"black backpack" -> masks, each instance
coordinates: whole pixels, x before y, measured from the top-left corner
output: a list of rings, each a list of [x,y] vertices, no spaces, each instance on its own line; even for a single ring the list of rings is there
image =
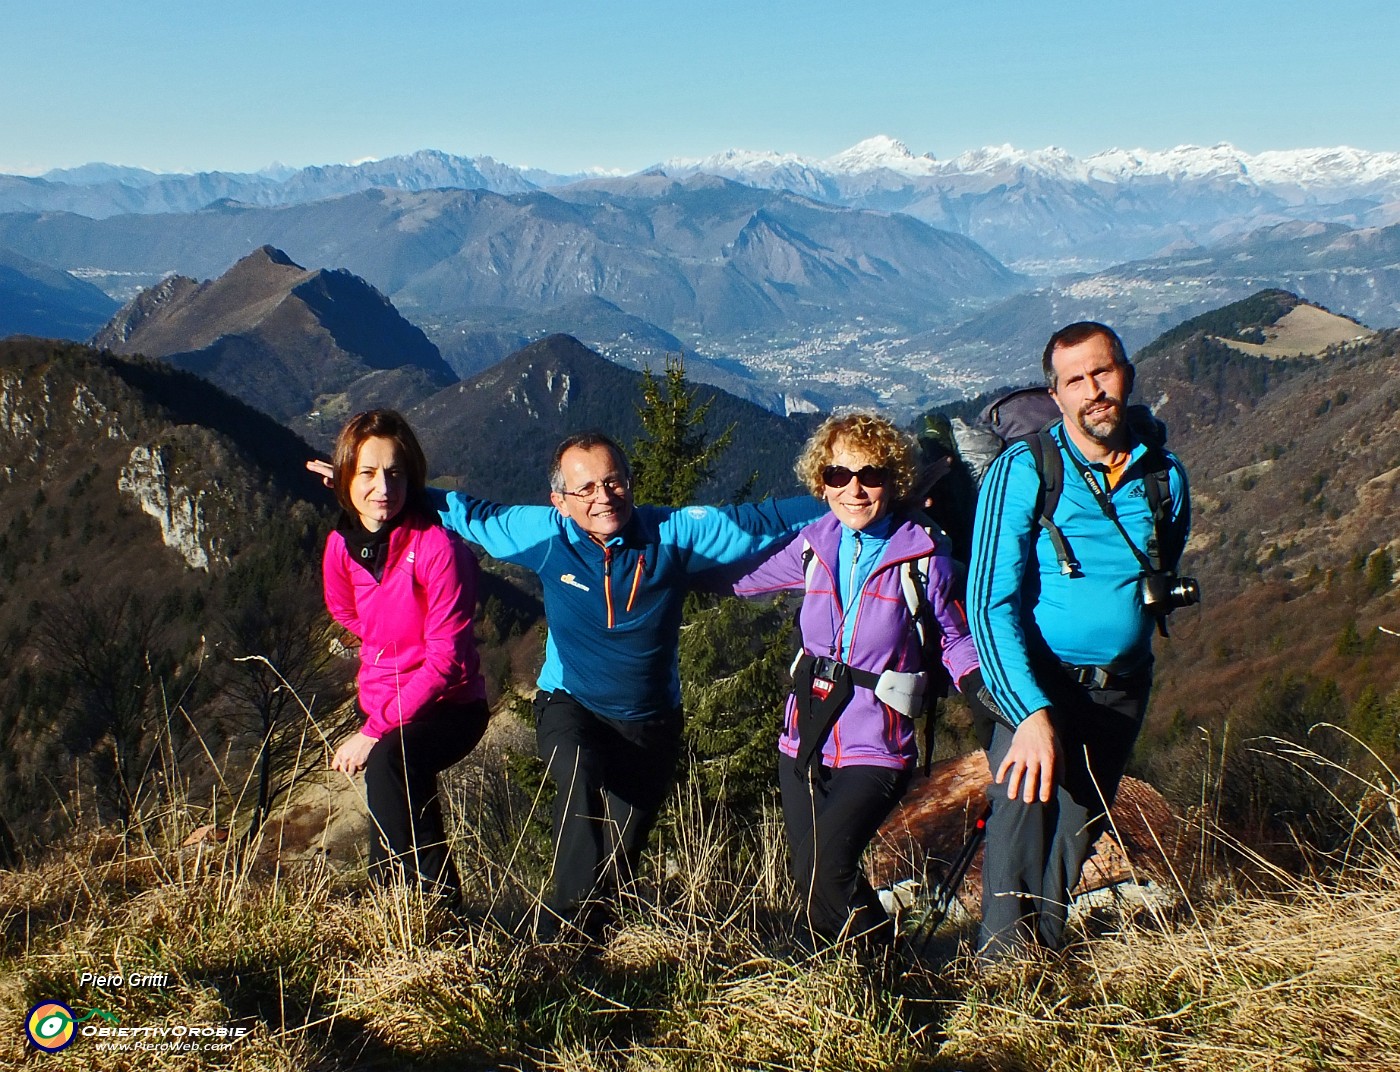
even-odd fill
[[[1049,536],[1062,572],[1071,575],[1080,567],[1053,517],[1064,487],[1064,467],[1059,447],[1047,429],[1062,417],[1046,386],[1029,386],[1008,391],[985,406],[974,424],[953,417],[947,432],[931,427],[920,438],[926,473],[923,489],[933,502],[928,511],[953,538],[955,554],[964,565],[969,560],[977,491],[990,464],[1014,442],[1025,441],[1041,479],[1037,521]],[[1150,448],[1149,468],[1145,478],[1145,490],[1154,521],[1154,535],[1148,555],[1168,569],[1174,569],[1185,542],[1170,529],[1170,466],[1165,453],[1166,427],[1145,404],[1128,406],[1126,414],[1131,429]],[[970,497],[965,489],[969,482],[974,490]],[[966,533],[964,541],[953,533]]]

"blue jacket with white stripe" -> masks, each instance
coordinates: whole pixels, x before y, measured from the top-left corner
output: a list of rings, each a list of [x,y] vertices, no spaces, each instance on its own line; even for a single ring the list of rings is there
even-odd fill
[[[1155,619],[1142,605],[1138,581],[1144,569],[1116,526],[1104,514],[1078,467],[1089,465],[1102,487],[1107,485],[1107,467],[1088,464],[1058,423],[1050,430],[1064,461],[1064,487],[1053,518],[1082,568],[1068,576],[1062,573],[1047,532],[1039,525],[1037,505],[1041,483],[1030,448],[1023,442],[1012,444],[989,468],[979,494],[968,594],[969,618],[986,685],[1013,726],[1050,702],[1032,667],[1050,659],[1127,674],[1149,663]],[[1154,529],[1143,477],[1164,457],[1168,466],[1173,544],[1183,547],[1190,523],[1189,492],[1184,468],[1170,452],[1135,441],[1128,464],[1110,495],[1121,522],[1137,547],[1144,550]]]
[[[537,682],[541,690],[563,689],[594,713],[623,721],[651,717],[680,706],[678,647],[683,599],[696,574],[738,563],[769,548],[827,510],[823,501],[807,496],[737,506],[637,507],[623,530],[601,545],[553,506],[505,506],[465,495],[430,491],[444,524],[495,557],[533,570],[541,578],[548,631],[545,660]]]

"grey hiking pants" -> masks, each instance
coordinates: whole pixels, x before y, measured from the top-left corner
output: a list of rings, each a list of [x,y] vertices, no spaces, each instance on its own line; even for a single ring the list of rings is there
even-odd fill
[[[1052,699],[1052,718],[1062,747],[1061,768],[1053,797],[1048,803],[1007,800],[1005,785],[990,785],[987,795],[993,809],[986,830],[979,957],[990,962],[1034,943],[1057,949],[1062,942],[1072,889],[1078,883],[1080,871],[1103,827],[1143,721],[1151,683],[1150,668],[1125,687],[1100,689],[1071,683],[1057,669],[1044,672],[1057,678],[1046,690]],[[1010,748],[1014,731],[998,721],[987,756],[993,777]]]

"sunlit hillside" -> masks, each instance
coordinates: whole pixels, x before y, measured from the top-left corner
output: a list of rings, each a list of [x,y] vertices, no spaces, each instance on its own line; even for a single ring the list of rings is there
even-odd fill
[[[473,879],[467,911],[454,916],[409,896],[365,887],[363,871],[312,859],[285,866],[234,842],[179,848],[194,816],[170,812],[122,837],[100,832],[75,840],[0,881],[0,1013],[13,1027],[0,1040],[2,1062],[76,1069],[606,1069],[925,1070],[1079,1072],[1158,1068],[1210,1072],[1390,1070],[1400,1066],[1400,872],[1395,778],[1376,786],[1347,855],[1299,878],[1263,867],[1245,884],[1235,867],[1249,852],[1200,829],[1197,880],[1176,889],[1176,907],[1146,910],[1110,901],[1082,919],[1065,953],[981,973],[968,958],[967,932],[953,925],[887,961],[871,963],[843,950],[813,957],[791,939],[798,927],[776,819],[738,830],[688,797],[666,824],[653,873],[667,876],[619,906],[618,922],[596,949],[566,939],[538,946],[521,935],[544,857],[527,839],[497,842],[488,770],[472,789],[457,788],[458,856]],[[19,1028],[29,1010],[46,1005],[50,1031],[74,1020],[72,1045],[53,1056],[38,1054]]]

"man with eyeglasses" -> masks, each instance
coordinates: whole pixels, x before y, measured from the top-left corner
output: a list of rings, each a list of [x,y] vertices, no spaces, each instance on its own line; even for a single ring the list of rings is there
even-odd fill
[[[436,499],[444,524],[497,558],[532,569],[542,579],[548,634],[535,703],[538,749],[555,784],[553,893],[536,927],[540,938],[550,938],[569,922],[593,938],[606,915],[599,898],[634,874],[648,835],[674,779],[681,746],[682,719],[678,657],[682,603],[695,575],[758,555],[820,514],[824,505],[806,496],[739,506],[637,507],[633,503],[630,466],[621,448],[604,434],[584,433],[567,437],[557,448],[550,471],[551,507],[499,505],[456,492]]]

